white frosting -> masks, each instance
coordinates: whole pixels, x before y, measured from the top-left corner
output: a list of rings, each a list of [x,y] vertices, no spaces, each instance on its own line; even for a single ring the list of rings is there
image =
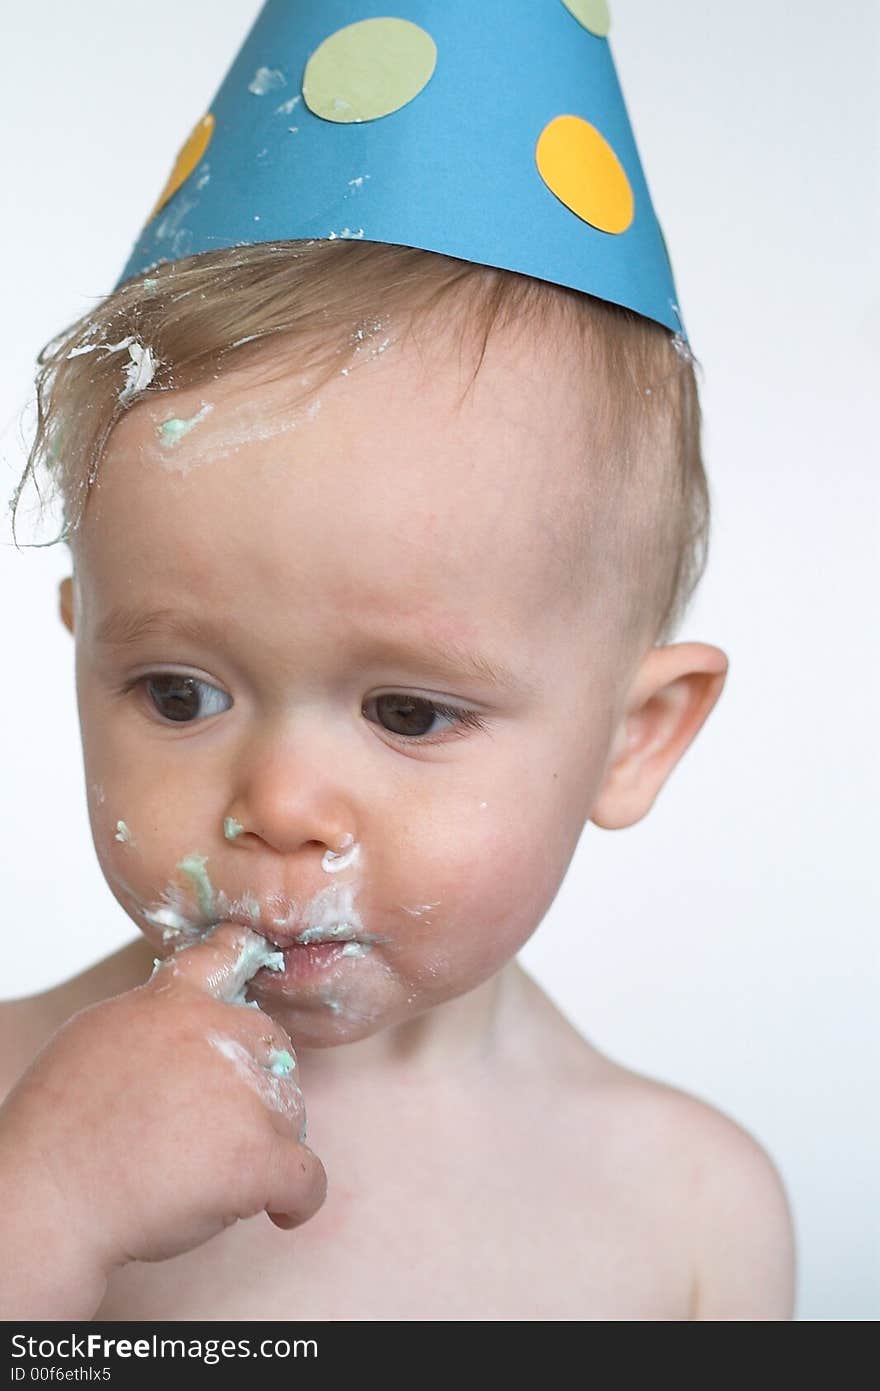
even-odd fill
[[[209,1045],[231,1062],[240,1078],[256,1093],[267,1107],[300,1122],[298,1137],[301,1144],[306,1139],[306,1121],[302,1091],[290,1072],[280,1076],[269,1068],[261,1069],[246,1048],[233,1038],[211,1031],[205,1036]]]

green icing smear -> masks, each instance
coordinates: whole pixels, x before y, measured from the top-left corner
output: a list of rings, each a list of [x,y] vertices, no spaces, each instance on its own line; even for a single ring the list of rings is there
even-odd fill
[[[270,944],[261,936],[255,933],[249,932],[240,949],[239,957],[234,966],[229,983],[229,992],[226,997],[231,1004],[260,1008],[258,1003],[245,1000],[245,990],[248,982],[261,967],[279,971],[284,969],[284,957],[281,951],[273,950]]]
[[[234,817],[226,817],[223,824],[224,830],[224,836],[229,840],[233,840],[244,831],[244,827]]]
[[[50,458],[53,462],[57,462],[61,456],[60,452],[63,436],[61,431],[56,428],[52,434],[48,446],[48,453]]]
[[[156,432],[163,447],[169,448],[173,446],[202,420],[213,408],[212,404],[206,403],[196,415],[188,419],[170,418],[156,427]]]
[[[191,853],[178,863],[177,868],[191,879],[196,889],[200,910],[206,917],[210,917],[214,911],[214,891],[205,867],[207,860],[206,856]]]
[[[273,948],[266,940],[257,934],[251,934],[241,949],[235,969],[249,981],[261,967],[279,971],[284,970],[284,959],[283,952]]]
[[[289,1075],[294,1069],[296,1065],[295,1060],[288,1050],[273,1050],[270,1055],[269,1064],[269,1070],[275,1075],[280,1077]]]

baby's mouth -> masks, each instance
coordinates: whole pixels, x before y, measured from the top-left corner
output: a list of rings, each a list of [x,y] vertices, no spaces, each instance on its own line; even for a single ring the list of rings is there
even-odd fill
[[[349,921],[344,920],[307,927],[296,932],[273,925],[264,925],[262,921],[242,912],[231,912],[227,917],[210,923],[208,927],[213,928],[221,921],[228,921],[250,928],[280,950],[285,951],[290,948],[355,942],[367,946],[390,939],[362,931]]]
[[[389,942],[389,937],[365,931],[358,916],[345,901],[352,894],[337,894],[338,902],[326,891],[321,892],[304,912],[298,914],[292,902],[277,894],[268,896],[270,906],[277,900],[276,909],[287,901],[288,909],[284,916],[275,916],[262,905],[259,898],[248,890],[241,899],[230,899],[224,890],[215,891],[205,870],[206,856],[192,855],[178,865],[196,884],[199,911],[192,915],[187,896],[176,884],[169,884],[158,904],[140,911],[151,927],[162,929],[163,941],[176,949],[201,940],[222,922],[231,922],[255,932],[277,949],[343,946],[359,944],[367,951],[374,944]]]
[[[308,928],[296,933],[285,931],[273,926],[265,927],[259,922],[242,915],[233,915],[228,920],[250,927],[280,949],[285,950],[291,946],[350,941],[357,939],[357,932],[353,925],[347,922]]]
[[[277,949],[250,978],[251,988],[258,993],[295,995],[321,985],[331,970],[344,967],[349,958],[363,958],[371,955],[373,942],[390,940],[358,930],[350,921],[342,919],[305,928],[295,932],[290,929],[264,925],[260,919],[244,911],[232,910],[225,916],[206,924],[205,932],[209,932],[223,922],[232,922],[265,939],[267,946]],[[330,1008],[339,1009],[338,1000]]]

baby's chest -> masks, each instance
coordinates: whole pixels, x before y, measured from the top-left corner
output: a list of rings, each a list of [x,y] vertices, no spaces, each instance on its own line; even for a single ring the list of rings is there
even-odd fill
[[[688,1318],[690,1273],[666,1220],[652,1215],[653,1208],[608,1184],[590,1186],[590,1173],[573,1174],[536,1151],[527,1163],[512,1163],[498,1170],[427,1164],[420,1173],[404,1164],[367,1188],[344,1180],[332,1185],[323,1209],[298,1231],[282,1233],[263,1215],[228,1230],[199,1250],[160,1265],[129,1265],[115,1276],[97,1318],[119,1319],[276,1320],[675,1320]]]

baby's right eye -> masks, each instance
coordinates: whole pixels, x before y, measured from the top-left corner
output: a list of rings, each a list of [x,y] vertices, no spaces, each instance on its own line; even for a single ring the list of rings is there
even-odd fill
[[[201,714],[205,718],[230,708],[233,702],[225,693],[208,683],[193,677],[172,673],[160,673],[136,679],[125,688],[129,690],[143,683],[152,704],[163,717],[173,722],[182,723],[192,722]],[[206,704],[213,707],[206,710],[202,708],[201,692],[213,693],[214,699],[209,699]],[[225,707],[218,704],[216,697],[229,702]]]

